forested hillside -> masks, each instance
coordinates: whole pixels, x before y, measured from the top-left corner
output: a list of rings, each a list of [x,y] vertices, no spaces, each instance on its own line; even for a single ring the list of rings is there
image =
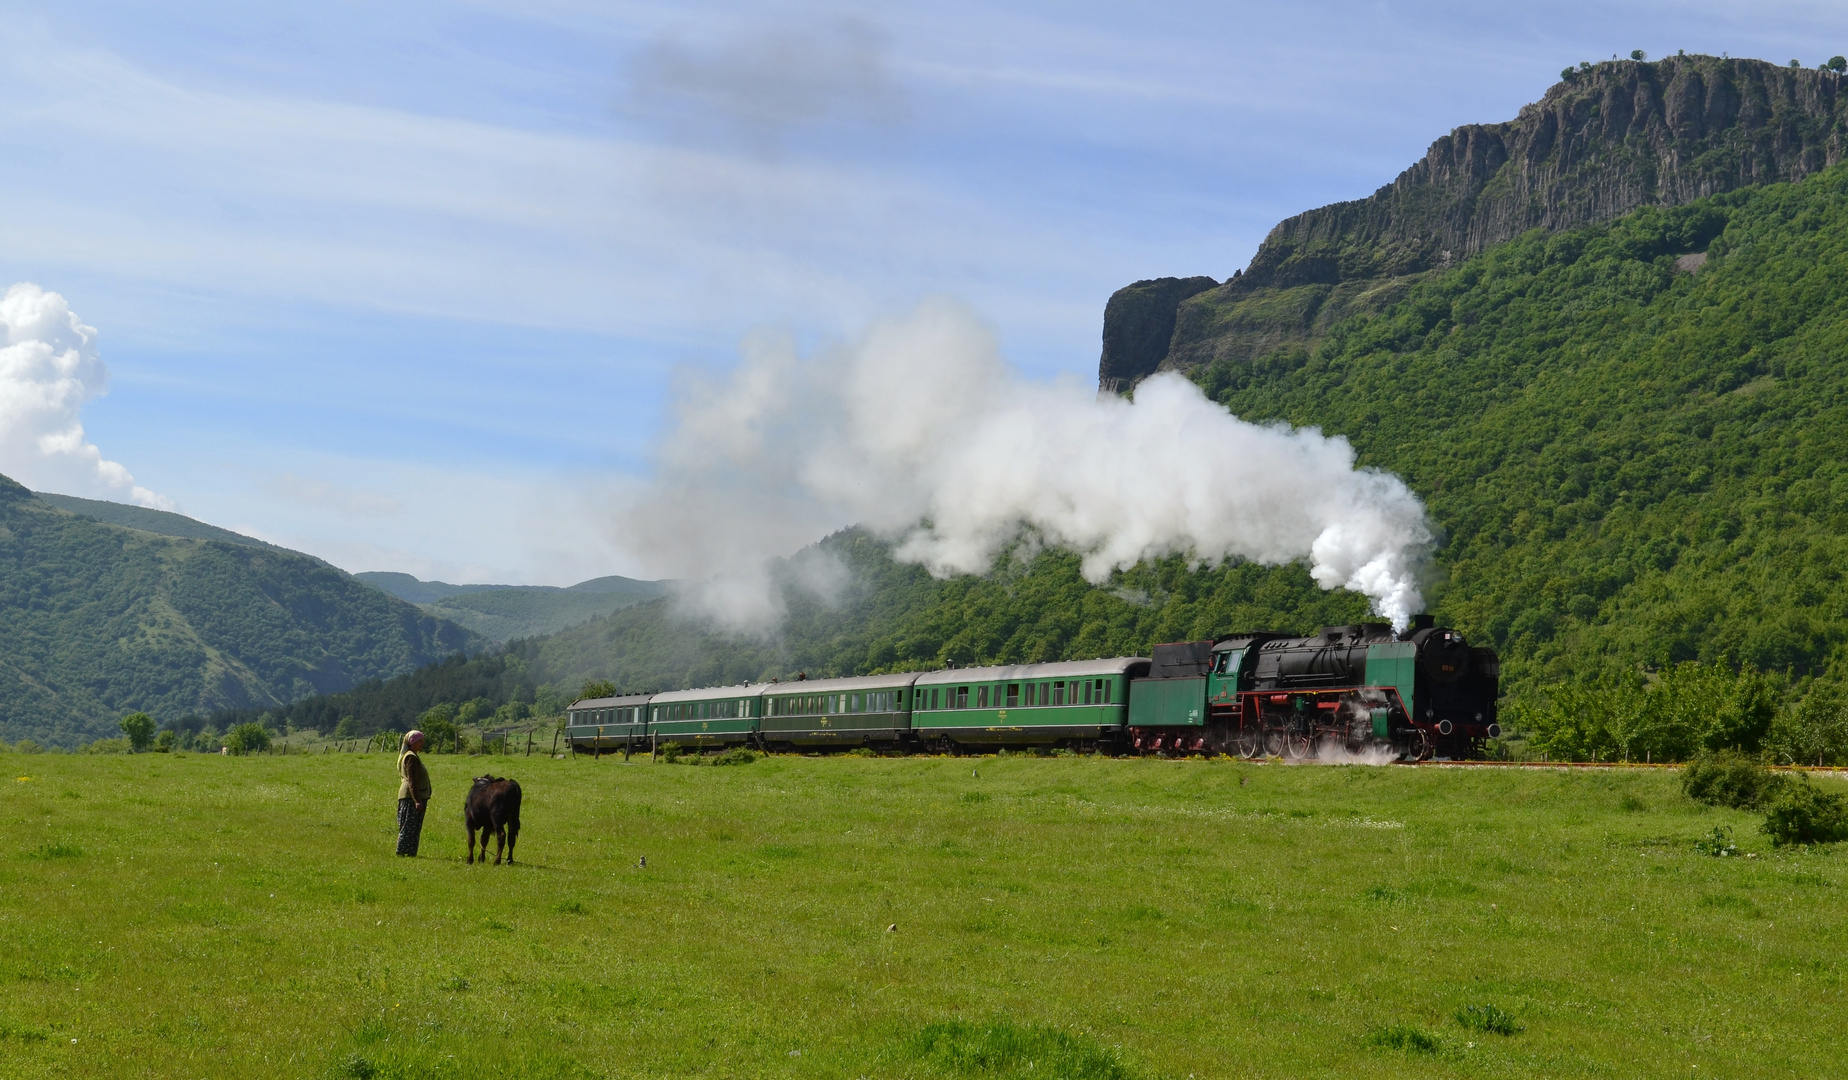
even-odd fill
[[[1826,697],[1847,677],[1848,466],[1841,460],[1848,405],[1848,169],[1836,168],[1797,184],[1761,186],[1567,233],[1526,235],[1422,282],[1382,313],[1342,322],[1313,354],[1287,350],[1256,363],[1217,362],[1198,374],[1206,389],[1242,417],[1316,426],[1351,438],[1365,463],[1406,477],[1446,534],[1430,594],[1436,618],[1501,651],[1508,695],[1531,703],[1549,685],[1603,681],[1696,658],[1777,671],[1795,696],[1818,679]],[[855,583],[833,606],[805,593],[787,573],[789,615],[779,636],[764,640],[717,635],[675,618],[670,601],[654,601],[519,647],[515,695],[607,677],[625,691],[910,667],[1143,653],[1151,643],[1257,628],[1303,630],[1365,617],[1362,597],[1317,590],[1301,566],[1189,568],[1179,559],[1134,568],[1103,589],[1082,582],[1075,557],[1054,551],[1000,563],[991,576],[935,581],[862,531],[846,531],[801,557],[839,557]],[[407,717],[361,709],[380,725]]]
[[[1409,287],[1532,228],[1556,232],[1607,222],[1639,208],[1677,206],[1724,191],[1800,179],[1840,162],[1848,149],[1848,75],[1739,58],[1679,54],[1656,61],[1614,60],[1576,67],[1511,121],[1465,125],[1433,141],[1424,157],[1370,197],[1308,210],[1276,225],[1244,271],[1219,284],[1208,278],[1138,282],[1118,291],[1107,305],[1099,377],[1103,390],[1124,390],[1159,368],[1193,372],[1216,360],[1249,363],[1281,350],[1309,350],[1349,316],[1378,313],[1404,297]]]
[[[1404,476],[1449,535],[1439,559],[1447,578],[1434,593],[1439,617],[1500,648],[1513,689],[1695,658],[1731,660],[1841,682],[1847,629],[1848,473],[1840,453],[1848,420],[1848,171],[1838,167],[1797,184],[1749,188],[1670,210],[1642,210],[1609,226],[1517,239],[1418,286],[1388,312],[1340,325],[1312,357],[1286,353],[1265,364],[1215,363],[1200,375],[1208,390],[1241,416],[1316,425],[1349,436],[1365,462]]]
[[[669,583],[614,576],[599,577],[566,587],[486,585],[455,585],[438,581],[422,581],[406,573],[362,572],[353,577],[420,607],[427,612],[468,628],[495,643],[549,634],[666,593]]]
[[[452,653],[486,644],[471,634],[357,582],[313,557],[269,546],[172,537],[110,524],[56,508],[0,476],[0,701],[0,738],[66,746],[115,732],[120,716],[138,709],[166,721],[192,711],[231,706],[269,706],[413,670]]]

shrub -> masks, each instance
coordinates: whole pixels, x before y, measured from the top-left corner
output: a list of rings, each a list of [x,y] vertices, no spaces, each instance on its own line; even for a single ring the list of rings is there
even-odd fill
[[[1806,781],[1783,785],[1766,807],[1766,818],[1761,828],[1779,846],[1796,843],[1834,842],[1848,837],[1848,801],[1839,795],[1823,791]]]
[[[1683,771],[1682,782],[1685,793],[1691,798],[1710,805],[1742,809],[1755,809],[1764,804],[1784,786],[1783,778],[1774,773],[1755,757],[1731,751],[1696,756]]]
[[[83,752],[89,754],[118,754],[130,752],[131,745],[127,739],[119,737],[98,739],[83,747]]]
[[[933,1071],[953,1075],[1001,1078],[1058,1077],[1067,1080],[1129,1080],[1134,1074],[1114,1049],[1088,1035],[1051,1026],[1003,1021],[985,1025],[953,1020],[929,1023],[904,1044],[904,1053],[913,1059],[935,1067]]]
[[[171,753],[178,748],[179,736],[173,729],[165,729],[158,733],[153,745],[154,751],[160,753]]]
[[[682,755],[682,747],[677,742],[670,742],[661,750],[661,756],[663,761],[670,764],[677,763]]]
[[[1441,1049],[1441,1040],[1434,1034],[1407,1024],[1396,1024],[1371,1033],[1365,1041],[1367,1045],[1397,1050],[1424,1053],[1435,1053]]]
[[[1468,1030],[1510,1036],[1524,1031],[1524,1026],[1518,1023],[1511,1014],[1492,1004],[1475,1005],[1469,1004],[1458,1009],[1454,1017],[1459,1024]]]
[[[753,763],[758,759],[758,755],[749,749],[741,748],[735,748],[726,751],[714,757],[709,764],[716,766],[744,765]]]
[[[1694,847],[1697,853],[1714,857],[1728,857],[1738,855],[1738,850],[1732,840],[1731,828],[1716,826],[1708,836],[1695,842]]]

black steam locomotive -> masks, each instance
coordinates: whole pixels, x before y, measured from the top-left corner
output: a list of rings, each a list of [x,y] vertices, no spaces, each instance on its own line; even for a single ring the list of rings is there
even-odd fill
[[[1498,737],[1499,660],[1492,649],[1471,647],[1456,630],[1435,627],[1429,616],[1419,616],[1403,635],[1384,623],[1328,627],[1310,638],[1266,631],[1156,647],[1148,676],[1131,681],[1126,736],[1131,747],[1144,751],[1235,753],[1247,757],[1307,758],[1347,755],[1393,759],[1466,758],[1480,756],[1483,740]]]

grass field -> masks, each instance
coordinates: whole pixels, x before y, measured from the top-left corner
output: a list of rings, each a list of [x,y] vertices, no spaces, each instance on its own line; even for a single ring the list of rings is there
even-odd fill
[[[1843,1069],[1844,854],[1769,849],[1751,816],[1689,803],[1671,773],[1325,767],[1059,758],[770,759],[728,769],[582,760],[430,758],[437,793],[419,860],[395,859],[393,757],[353,754],[287,757],[6,755],[0,814],[0,1075],[349,1077],[700,1076],[880,1077],[1825,1076]],[[526,793],[521,865],[466,867],[458,811],[467,776],[490,769],[520,779]],[[1725,824],[1750,859],[1701,856],[1693,842]]]

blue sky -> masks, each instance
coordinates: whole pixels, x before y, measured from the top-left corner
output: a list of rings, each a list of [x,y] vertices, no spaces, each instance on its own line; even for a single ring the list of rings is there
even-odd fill
[[[1679,49],[1815,63],[1848,49],[1848,5],[1813,3],[646,4],[570,2],[267,5],[62,2],[0,5],[0,278],[58,292],[97,336],[110,387],[81,410],[86,439],[183,512],[317,554],[350,570],[394,569],[449,579],[563,584],[604,573],[652,573],[625,541],[620,507],[650,475],[677,370],[728,367],[746,335],[771,327],[809,347],[850,337],[931,295],[959,298],[992,326],[1009,361],[1029,378],[1094,377],[1103,304],[1114,288],[1146,276],[1232,273],[1279,218],[1383,185],[1456,124],[1507,120],[1578,60]],[[33,483],[42,465],[15,448],[0,470]]]

